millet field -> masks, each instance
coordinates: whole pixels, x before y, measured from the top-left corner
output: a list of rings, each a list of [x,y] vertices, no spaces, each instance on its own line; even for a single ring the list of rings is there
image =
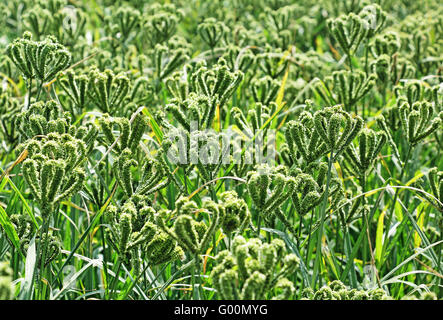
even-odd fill
[[[315,0],[173,0],[169,1],[51,0],[0,0],[0,300],[443,300],[443,3],[438,0]]]

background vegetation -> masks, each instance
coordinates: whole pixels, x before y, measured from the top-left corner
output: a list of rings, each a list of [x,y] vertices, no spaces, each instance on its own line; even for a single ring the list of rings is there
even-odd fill
[[[11,0],[0,3],[0,137],[0,299],[442,299],[443,127],[442,87],[443,7],[438,0],[364,1],[354,0],[288,1],[284,0],[166,1],[21,1]],[[240,146],[239,163],[209,163],[200,157],[196,164],[173,164],[166,156],[176,133],[200,138],[200,145],[220,145],[224,128],[244,133],[231,143]],[[276,147],[275,167],[248,162],[248,145],[259,138]],[[190,122],[197,121],[200,131],[191,131]],[[181,156],[192,156],[188,144]]]

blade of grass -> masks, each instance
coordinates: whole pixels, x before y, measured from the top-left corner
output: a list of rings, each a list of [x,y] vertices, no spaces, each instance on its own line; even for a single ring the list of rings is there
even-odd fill
[[[25,276],[23,286],[23,288],[20,293],[19,298],[24,300],[28,300],[32,298],[32,293],[35,273],[36,261],[37,255],[36,254],[35,235],[30,241],[27,253],[25,265]]]
[[[59,291],[53,296],[52,295],[51,300],[56,300],[61,297],[65,294],[67,290],[69,290],[72,286],[77,280],[93,263],[93,261],[91,261],[88,263],[72,276],[67,283],[64,284],[63,288]]]
[[[289,239],[289,238],[287,234],[279,230],[264,227],[261,230],[272,233],[276,234],[282,238],[285,242],[293,254],[294,253],[299,258],[300,262],[300,268],[303,279],[303,281],[306,287],[310,287],[311,280],[310,277],[309,273],[303,261],[303,259],[295,243]]]
[[[380,215],[378,219],[376,235],[375,258],[378,264],[380,264],[382,256],[383,236],[383,231],[384,221],[385,211],[383,211]]]
[[[1,205],[0,206],[0,224],[3,228],[8,238],[20,254],[23,259],[25,259],[20,247],[20,241],[16,231],[7,214]]]
[[[443,243],[443,240],[436,242],[422,249],[417,249],[417,252],[413,254],[409,257],[403,261],[393,268],[393,269],[380,279],[381,282],[383,283],[392,275],[399,269],[404,265],[416,257],[425,253],[426,251],[431,249],[431,248],[440,244]]]
[[[110,196],[97,214],[95,214],[91,222],[78,241],[75,246],[71,251],[71,252],[55,276],[51,285],[53,286],[56,280],[57,280],[61,273],[63,269],[69,262],[76,252],[76,251],[80,246],[86,237],[89,233],[89,231],[95,227],[100,220],[100,218],[108,206],[117,188],[117,184],[115,183],[113,190]]]
[[[10,186],[19,196],[22,202],[27,213],[34,225],[37,230],[39,228],[39,224],[38,224],[36,219],[29,205],[23,195],[20,191],[12,181],[6,174],[4,177],[4,178]],[[0,168],[0,170],[4,173],[3,169]]]
[[[163,292],[176,278],[179,275],[187,269],[195,264],[195,260],[193,259],[178,269],[163,285],[156,293],[152,298],[151,300],[156,300]]]

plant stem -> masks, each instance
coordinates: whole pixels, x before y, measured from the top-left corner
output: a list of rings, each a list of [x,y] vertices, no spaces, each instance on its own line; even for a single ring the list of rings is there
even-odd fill
[[[194,260],[195,262],[192,268],[192,275],[191,279],[192,289],[193,299],[196,300],[200,300],[200,283],[197,284],[196,282],[196,278],[197,278],[195,275],[200,272],[200,258],[198,254],[195,254],[194,256]],[[197,289],[196,287],[197,285]]]
[[[46,253],[48,241],[49,225],[49,219],[47,219],[44,223],[41,230],[42,231],[41,236],[39,243],[39,252],[38,256],[40,260],[40,270],[38,270],[39,274],[37,278],[38,284],[38,289],[39,297],[40,299],[44,299],[43,294],[43,282],[42,280],[44,276],[45,267]]]
[[[353,72],[353,69],[351,56],[350,51],[348,51],[346,52],[348,63],[349,63],[350,71]]]
[[[121,267],[122,263],[121,260],[119,260],[117,269],[115,273],[115,276],[111,284],[110,293],[109,299],[112,300],[114,293],[116,285],[118,282],[119,274]]]
[[[366,38],[365,53],[365,71],[367,77],[368,75],[368,61],[369,45],[369,38]]]
[[[326,214],[326,210],[328,197],[329,187],[331,177],[331,173],[333,158],[333,154],[332,151],[328,159],[328,167],[326,187],[325,192],[323,198],[323,202],[321,212],[320,211],[321,216],[321,220],[318,232],[317,245],[315,262],[314,267],[313,275],[311,283],[311,288],[315,288],[319,271],[321,256],[322,255],[321,250],[322,238],[323,234],[324,222]]]
[[[101,231],[101,239],[103,248],[102,249],[103,259],[104,279],[105,296],[108,297],[109,297],[109,289],[107,285],[108,277],[107,259],[106,252],[105,232],[104,225],[103,227],[104,221],[103,222],[103,217],[104,216],[100,217],[102,226]]]
[[[311,234],[312,228],[313,218],[315,214],[315,210],[313,208],[311,212],[311,217],[310,219],[308,235],[307,246],[306,258],[305,259],[305,264],[308,264],[308,262],[310,254],[309,255],[310,251]]]
[[[396,188],[393,200],[393,204],[391,207],[387,221],[386,225],[386,229],[388,233],[392,222],[393,213],[394,213],[399,191],[400,191],[400,188]],[[401,183],[403,179],[407,166],[409,159],[411,154],[412,148],[410,144],[408,144],[408,150],[401,171],[399,179],[400,184]],[[388,241],[384,242],[382,251],[383,253],[385,252]]]
[[[39,100],[43,85],[43,83],[44,82],[40,81],[38,87],[36,98],[37,102]]]

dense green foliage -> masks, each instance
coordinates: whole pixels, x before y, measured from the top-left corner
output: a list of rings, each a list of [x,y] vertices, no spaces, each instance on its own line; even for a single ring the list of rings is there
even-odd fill
[[[0,299],[317,299],[359,300],[443,298],[443,159],[443,6],[439,0],[348,0],[340,1],[274,0],[152,1],[12,0],[0,2],[0,169]]]

